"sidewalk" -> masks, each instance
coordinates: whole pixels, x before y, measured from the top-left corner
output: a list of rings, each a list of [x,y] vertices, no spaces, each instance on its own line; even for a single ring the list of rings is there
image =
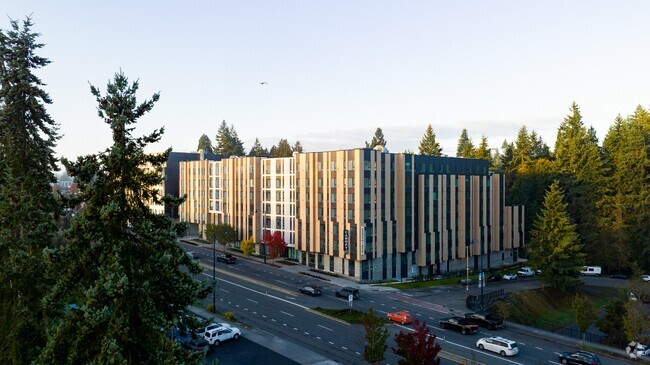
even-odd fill
[[[252,341],[300,364],[313,365],[340,365],[340,364],[306,348],[297,345],[259,329],[252,328],[244,330],[243,334],[246,338]],[[198,307],[190,306],[189,310],[197,316],[207,320],[214,317],[214,314],[204,309]],[[229,322],[222,318],[218,318],[219,322]]]

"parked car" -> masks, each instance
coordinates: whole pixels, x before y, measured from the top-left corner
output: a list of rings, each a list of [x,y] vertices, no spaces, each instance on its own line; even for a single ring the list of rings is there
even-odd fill
[[[530,277],[535,275],[534,271],[529,267],[523,267],[517,272],[517,276],[524,277]]]
[[[517,275],[513,273],[506,273],[508,274],[503,275],[503,280],[515,280],[517,279]]]
[[[219,327],[205,332],[204,339],[212,346],[219,346],[223,342],[232,339],[237,340],[241,336],[241,332],[238,328],[234,327],[228,327],[230,328],[223,327]]]
[[[209,344],[204,338],[200,338],[194,339],[195,338],[191,338],[181,342],[182,347],[192,351],[204,351],[208,349],[209,348]]]
[[[503,326],[503,320],[501,319],[492,317],[489,313],[467,313],[464,316],[471,324],[475,324],[492,330],[499,328]]]
[[[354,300],[355,300],[360,298],[359,291],[360,290],[350,287],[343,287],[343,288],[336,290],[335,293],[336,297],[343,297],[347,299],[351,294]]]
[[[231,325],[227,323],[210,323],[210,324],[204,327],[198,328],[195,332],[197,336],[203,338],[206,332],[211,331],[217,328],[231,328]]]
[[[650,275],[642,275],[642,280],[645,282],[650,282]]]
[[[217,257],[216,256],[218,262],[224,262],[228,264],[233,264],[236,262],[236,258],[230,254],[218,254]]]
[[[586,266],[580,271],[581,275],[598,276],[600,276],[602,272],[602,268],[598,266]]]
[[[308,285],[300,288],[299,291],[304,294],[307,294],[313,296],[320,296],[321,294],[321,288],[315,285]]]
[[[634,293],[630,292],[629,295],[629,300],[633,301],[637,301],[638,299],[636,295]]]
[[[439,324],[440,328],[445,329],[452,329],[460,332],[464,335],[468,334],[472,334],[478,331],[478,325],[472,324],[466,319],[458,316],[453,317],[445,318],[439,320]]]
[[[558,355],[559,362],[563,364],[591,365],[601,365],[601,361],[597,355],[593,353],[580,350],[582,351],[570,352],[563,352]]]
[[[502,276],[500,274],[496,273],[491,275],[487,278],[488,283],[489,282],[501,281],[502,280]]]
[[[620,273],[610,274],[610,278],[620,279],[624,279],[625,280],[629,278],[629,276],[625,274]]]
[[[199,259],[199,255],[195,252],[193,251],[188,251],[186,252],[189,257],[193,259]]]
[[[517,342],[505,338],[499,337],[490,337],[488,338],[482,338],[477,341],[476,346],[482,350],[486,350],[498,353],[502,356],[515,356],[518,352]]]
[[[542,273],[542,269],[536,269],[535,271],[535,275],[541,275]]]
[[[395,312],[389,312],[387,315],[387,319],[391,321],[396,322],[403,324],[409,324],[413,322],[413,319],[411,315],[406,311],[399,311]]]

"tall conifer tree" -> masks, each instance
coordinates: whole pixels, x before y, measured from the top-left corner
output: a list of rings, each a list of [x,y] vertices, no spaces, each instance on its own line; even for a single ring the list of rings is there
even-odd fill
[[[210,139],[207,135],[203,134],[200,138],[198,143],[197,150],[197,151],[202,150],[206,153],[208,153],[212,154],[214,149],[213,148],[212,143]]]
[[[27,364],[34,360],[45,340],[41,307],[41,300],[48,288],[44,252],[51,244],[57,228],[55,218],[60,210],[49,183],[56,182],[53,172],[57,169],[53,149],[58,138],[58,125],[46,111],[45,105],[52,103],[50,97],[42,88],[44,84],[33,72],[49,64],[49,60],[37,55],[37,51],[44,46],[37,42],[38,34],[33,32],[31,19],[27,18],[21,23],[12,19],[10,29],[6,31],[0,30],[0,364]]]
[[[374,149],[375,147],[380,145],[384,147],[386,146],[387,142],[384,137],[384,135],[382,129],[378,127],[376,130],[371,142],[365,142],[365,148]]]
[[[530,246],[532,263],[537,267],[542,268],[541,280],[559,290],[564,291],[580,284],[579,275],[584,263],[584,254],[576,232],[575,226],[571,223],[563,197],[563,192],[557,180],[549,188],[546,194],[543,207],[534,224]]]
[[[419,154],[426,156],[436,156],[438,157],[442,155],[442,149],[439,143],[437,142],[435,133],[433,131],[431,124],[429,124],[421,141],[419,147]]]
[[[85,206],[75,220],[69,233],[70,242],[52,254],[52,261],[59,273],[58,281],[46,299],[48,311],[56,318],[49,331],[47,344],[39,360],[45,364],[199,364],[203,362],[203,354],[184,351],[168,337],[174,327],[184,328],[186,308],[205,292],[206,286],[192,279],[202,270],[175,241],[184,228],[173,223],[169,217],[152,213],[149,203],[178,205],[181,201],[170,196],[160,197],[156,186],[163,181],[162,168],[171,150],[161,154],[144,154],[144,146],[159,141],[164,132],[162,128],[142,137],[135,138],[131,134],[139,118],[151,110],[160,94],[138,105],[136,98],[138,82],[131,84],[120,71],[108,85],[105,97],[94,87],[90,88],[97,101],[99,117],[112,129],[113,145],[102,153],[81,157],[74,163],[63,158],[63,164],[80,185],[81,199]],[[71,314],[65,314],[64,308],[74,309]]]
[[[456,156],[466,158],[473,158],[475,154],[475,148],[471,140],[468,135],[467,129],[463,128],[461,135],[458,142]]]

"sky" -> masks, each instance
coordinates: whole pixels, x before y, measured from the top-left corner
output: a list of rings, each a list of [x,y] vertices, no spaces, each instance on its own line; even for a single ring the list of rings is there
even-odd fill
[[[71,159],[103,151],[112,144],[110,129],[97,115],[96,102],[90,91],[90,84],[105,92],[108,81],[120,70],[132,81],[139,80],[139,100],[149,99],[156,91],[162,95],[153,110],[139,122],[133,135],[139,136],[164,126],[165,133],[160,142],[148,147],[147,152],[158,152],[170,147],[179,152],[195,151],[202,133],[214,139],[222,120],[234,127],[248,152],[257,137],[267,149],[284,137],[293,145],[298,139],[307,152],[363,147],[381,127],[390,152],[416,151],[427,126],[431,124],[445,155],[454,156],[463,127],[477,146],[484,134],[491,148],[499,148],[504,140],[513,141],[522,125],[537,132],[552,149],[558,128],[574,100],[580,107],[585,125],[594,127],[601,143],[616,115],[631,115],[637,106],[650,107],[650,50],[648,46],[650,1],[378,1],[266,1],[51,1],[11,0],[2,2],[0,29],[9,29],[9,19],[21,19],[30,14],[44,47],[38,53],[53,62],[37,72],[54,102],[46,108],[61,128],[56,156]]]

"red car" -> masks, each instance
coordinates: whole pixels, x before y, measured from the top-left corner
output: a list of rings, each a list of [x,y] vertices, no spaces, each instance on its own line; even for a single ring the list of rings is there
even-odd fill
[[[409,324],[413,322],[413,319],[409,312],[403,311],[398,311],[396,312],[391,312],[387,314],[387,319],[391,321],[403,324]]]

